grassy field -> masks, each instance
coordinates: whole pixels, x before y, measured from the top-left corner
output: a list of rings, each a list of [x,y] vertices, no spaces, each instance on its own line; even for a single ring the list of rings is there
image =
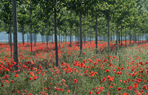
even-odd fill
[[[107,47],[107,42],[98,42],[98,54],[95,54],[95,42],[92,41],[90,45],[90,42],[83,43],[83,54],[79,56],[79,47],[74,42],[71,47],[66,45],[70,43],[62,43],[59,49],[59,67],[55,67],[55,59],[54,44],[50,43],[48,49],[46,48],[46,44],[41,43],[37,43],[37,47],[33,47],[33,55],[30,55],[30,48],[26,42],[24,47],[19,43],[19,70],[15,71],[13,66],[16,64],[10,56],[10,47],[6,44],[2,44],[0,48],[0,81],[1,85],[0,90],[0,95],[59,95],[87,95],[91,94],[95,95],[99,94],[100,95],[148,95],[148,44],[135,45],[131,47],[129,46],[126,48],[119,48],[117,56],[112,50],[109,55],[103,50]],[[112,48],[113,46],[111,43]]]

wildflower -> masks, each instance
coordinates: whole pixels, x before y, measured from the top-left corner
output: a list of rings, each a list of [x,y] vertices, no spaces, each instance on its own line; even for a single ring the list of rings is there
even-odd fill
[[[42,75],[43,77],[45,74],[45,72],[43,72]]]
[[[74,83],[77,83],[77,79],[74,79]]]
[[[147,89],[146,85],[143,85],[142,89]]]
[[[19,89],[18,91],[17,89],[17,93],[20,93]]]
[[[9,83],[9,81],[7,80],[4,81],[7,83]]]
[[[68,93],[70,93],[70,90],[67,90]]]
[[[93,94],[93,92],[89,92],[89,94]]]
[[[127,89],[132,90],[132,86],[128,86]]]
[[[9,77],[6,73],[5,78],[9,78]]]
[[[25,90],[23,91],[27,93],[27,90]]]
[[[15,77],[18,77],[18,75],[19,74],[15,73]]]
[[[119,86],[117,90],[118,91],[122,90],[121,86],[120,88]]]
[[[63,82],[65,82],[65,79],[62,79]]]
[[[137,82],[136,84],[135,82],[133,88],[137,88],[138,86]]]
[[[14,80],[11,80],[12,83],[14,83]]]
[[[104,72],[110,72],[108,69]]]
[[[96,91],[96,94],[99,94],[99,91]]]
[[[83,54],[86,54],[84,51]]]
[[[108,58],[111,58],[110,54],[109,56],[108,54]]]

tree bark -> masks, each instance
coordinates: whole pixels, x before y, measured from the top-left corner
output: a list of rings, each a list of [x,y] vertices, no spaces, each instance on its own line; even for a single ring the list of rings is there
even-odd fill
[[[82,53],[82,9],[80,12],[80,56]]]
[[[125,33],[125,47],[127,47],[126,40],[126,30]]]
[[[10,46],[11,52],[11,58],[12,56],[12,37],[11,28],[11,24],[10,24],[9,28],[10,40],[9,38],[10,42]]]
[[[22,41],[24,47],[24,23],[22,26]]]
[[[130,36],[130,47],[131,45],[131,27],[130,30],[130,34],[129,32]]]
[[[136,29],[135,31],[135,45],[136,43]]]
[[[36,31],[34,27],[34,46],[36,46]]]
[[[48,25],[47,26],[47,32],[46,37],[47,47],[47,51],[48,49],[48,38],[49,34]]]
[[[96,17],[96,24],[95,28],[96,28],[95,34],[95,38],[96,50],[96,55],[97,53],[97,45],[98,47],[97,42],[98,42],[97,35],[97,29],[98,25],[97,20],[97,15]]]
[[[72,46],[71,43],[71,39],[72,31],[72,27],[70,27],[70,48]]]
[[[116,37],[116,48],[115,55],[117,55],[117,48],[118,50],[117,46],[118,34],[118,24],[117,22],[117,26]]]
[[[32,19],[31,21],[32,13],[31,4],[31,0],[30,1],[30,30],[31,28],[30,35],[31,40],[30,38],[31,44],[31,56],[32,54]]]
[[[122,25],[121,27],[121,48],[122,46]]]
[[[109,16],[108,19],[108,55],[109,53],[109,31],[110,33],[109,28]]]
[[[54,22],[55,26],[54,24],[55,36],[55,49],[56,61],[56,65],[58,68],[58,53],[57,40],[57,29],[56,16],[56,8],[54,8]]]
[[[16,4],[16,0],[13,0],[13,34],[14,48],[14,54],[13,59],[14,57],[14,62],[16,62],[15,69],[16,70],[18,70],[18,66],[17,68],[18,62],[18,46],[17,33],[17,17]]]

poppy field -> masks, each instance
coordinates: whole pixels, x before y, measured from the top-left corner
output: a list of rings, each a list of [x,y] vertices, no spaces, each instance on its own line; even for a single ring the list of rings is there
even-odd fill
[[[148,43],[145,43],[145,41],[136,42],[132,41],[131,44],[132,46],[129,45],[129,41],[127,40],[127,46],[125,49],[125,41],[122,42],[122,47],[118,44],[118,53],[119,54],[115,55],[115,42],[110,42],[110,49],[109,56],[107,52],[106,53],[107,47],[107,42],[103,41],[98,41],[98,54],[95,53],[95,41],[87,41],[82,43],[83,47],[82,55],[79,54],[79,42],[72,42],[72,47],[69,46],[70,42],[62,42],[58,47],[58,51],[59,65],[60,66],[56,67],[55,63],[55,56],[54,43],[48,43],[48,48],[46,48],[46,43],[36,43],[36,46],[33,46],[33,53],[31,56],[30,49],[30,44],[26,43],[24,45],[21,43],[18,44],[18,49],[19,55],[18,53],[19,64],[16,66],[19,68],[16,72],[14,66],[16,64],[11,56],[10,51],[10,47],[8,43],[0,43],[0,95],[90,95],[88,94],[97,95],[148,95]]]

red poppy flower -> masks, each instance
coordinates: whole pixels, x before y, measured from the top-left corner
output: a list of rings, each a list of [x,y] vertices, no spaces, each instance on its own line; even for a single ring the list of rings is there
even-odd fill
[[[18,75],[19,74],[15,73],[15,77],[18,77]]]
[[[120,88],[119,86],[117,90],[118,91],[122,90],[121,86]]]
[[[110,72],[108,69],[104,72]]]
[[[74,79],[74,83],[77,83],[77,79]]]
[[[93,94],[93,92],[89,92],[89,94]]]

